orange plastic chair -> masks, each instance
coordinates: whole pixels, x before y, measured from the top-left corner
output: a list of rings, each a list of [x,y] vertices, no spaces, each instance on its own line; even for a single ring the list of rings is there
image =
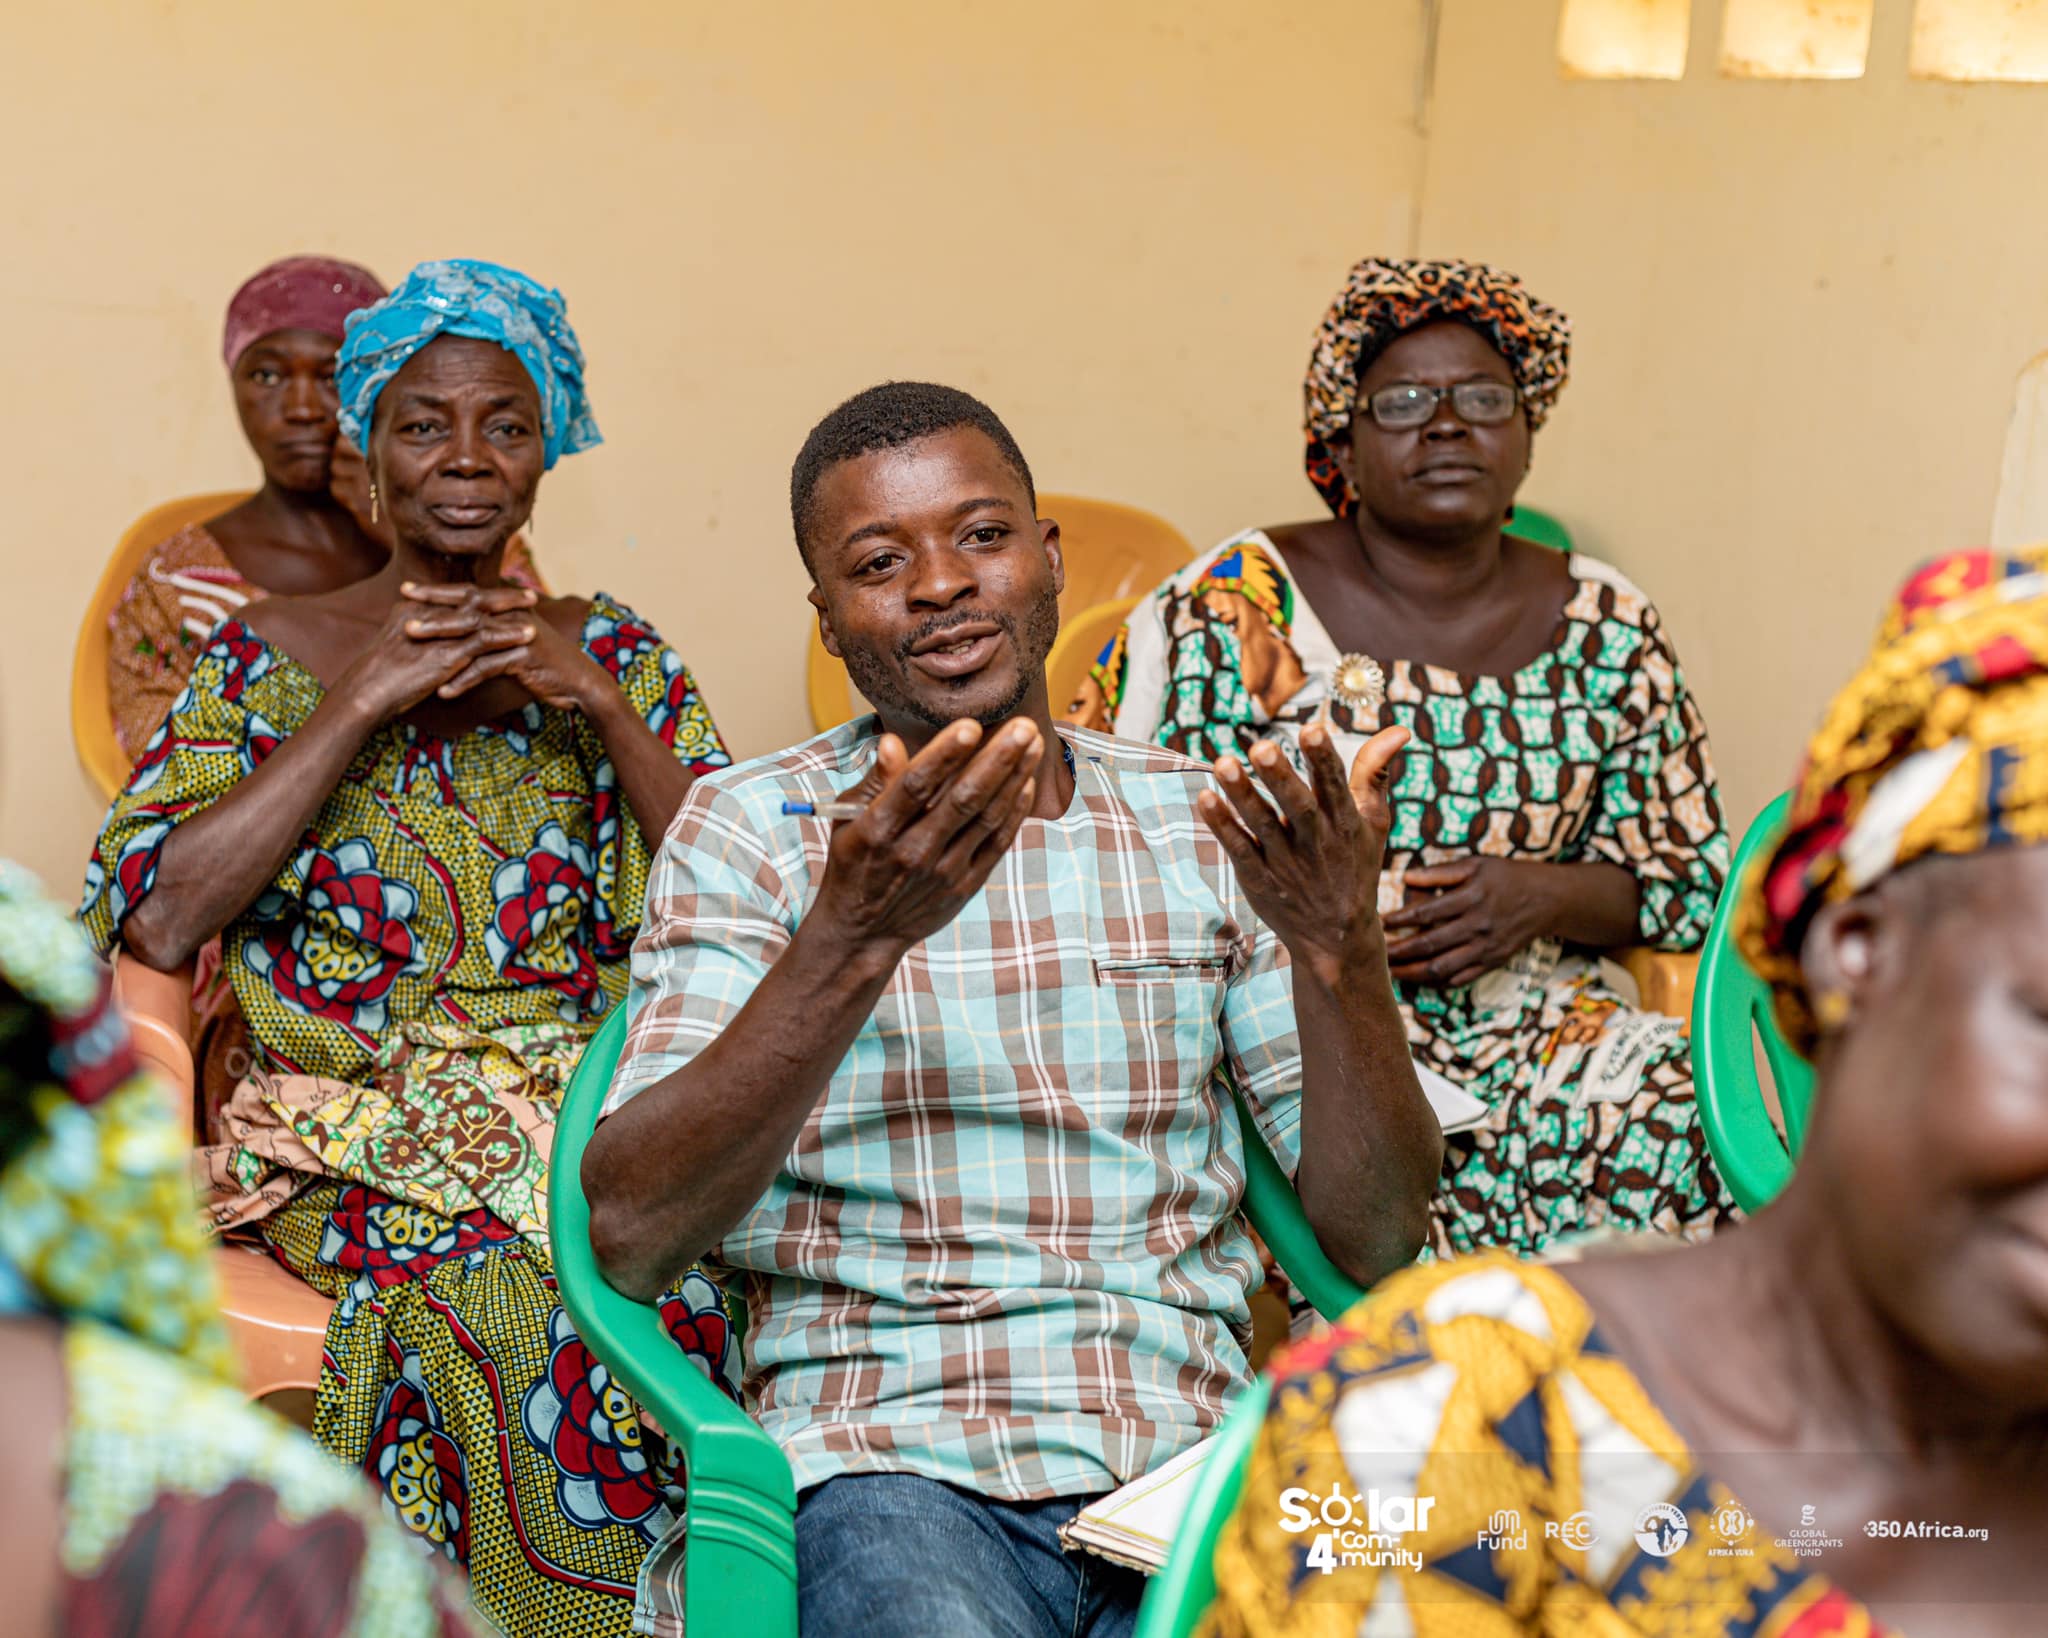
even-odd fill
[[[1141,600],[1142,594],[1097,603],[1064,622],[1046,663],[1050,699],[1056,716],[1071,717],[1083,703],[1078,697],[1094,662]]]
[[[71,710],[74,744],[82,767],[107,801],[127,782],[130,765],[114,736],[108,695],[109,615],[148,552],[184,527],[216,517],[248,498],[249,490],[195,495],[167,502],[143,514],[124,534],[107,563],[83,615],[75,647],[71,687]]]
[[[1159,515],[1122,503],[1070,495],[1042,493],[1038,496],[1039,515],[1058,521],[1067,581],[1059,602],[1063,625],[1104,603],[1119,599],[1136,600],[1185,564],[1193,554],[1192,544],[1177,528]],[[842,663],[828,653],[813,622],[807,668],[807,696],[814,728],[820,733],[866,710],[853,690]],[[1056,712],[1065,701],[1060,684],[1054,683],[1051,696]]]
[[[225,1315],[238,1360],[243,1388],[256,1401],[287,1391],[317,1393],[327,1324],[335,1304],[289,1272],[258,1246],[227,1242],[216,1251]],[[114,987],[141,1058],[160,1072],[181,1121],[193,1121],[195,1070],[189,1043],[192,973],[189,968],[167,973],[150,968],[124,955],[115,964]]]

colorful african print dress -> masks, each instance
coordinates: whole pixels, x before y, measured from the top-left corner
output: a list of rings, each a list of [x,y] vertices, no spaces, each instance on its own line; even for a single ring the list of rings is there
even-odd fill
[[[172,706],[216,625],[268,593],[242,575],[204,524],[186,526],[149,550],[107,617],[109,639],[107,669],[108,704],[116,743],[132,765]],[[210,1124],[234,1083],[229,1062],[248,1049],[246,1029],[221,968],[217,941],[209,941],[195,960],[192,1033],[200,1106]],[[515,535],[506,550],[501,573],[508,582],[547,591],[523,536]]]
[[[1631,1371],[1607,1346],[1580,1294],[1557,1272],[1496,1253],[1404,1272],[1330,1328],[1277,1359],[1271,1401],[1236,1509],[1215,1550],[1217,1597],[1200,1632],[1214,1638],[1745,1638],[1886,1638],[1889,1632],[1827,1578],[1820,1531],[1777,1537],[1696,1461]]]
[[[1619,864],[1639,882],[1641,942],[1670,950],[1696,947],[1705,936],[1729,857],[1704,726],[1654,607],[1616,570],[1580,555],[1570,559],[1573,591],[1546,652],[1510,676],[1470,675],[1402,659],[1385,662],[1386,703],[1358,719],[1329,693],[1338,651],[1262,531],[1249,531],[1207,554],[1152,594],[1103,652],[1071,715],[1206,760],[1273,738],[1289,749],[1326,704],[1346,763],[1374,730],[1395,723],[1412,732],[1392,795],[1393,823],[1380,895],[1383,913],[1402,903],[1406,870],[1478,853],[1511,859]],[[1734,1211],[1705,1150],[1682,1021],[1634,1010],[1593,957],[1544,939],[1471,985],[1456,989],[1396,984],[1416,1059],[1486,1101],[1492,1112],[1480,1128],[1448,1137],[1444,1177],[1433,1205],[1433,1247],[1439,1255],[1497,1246],[1535,1255],[1565,1237],[1608,1227],[1702,1235]]]
[[[282,1263],[338,1302],[328,1330],[314,1435],[370,1474],[402,1521],[469,1572],[479,1607],[521,1635],[626,1632],[641,1558],[668,1521],[659,1459],[628,1400],[584,1346],[557,1300],[547,1238],[545,1176],[554,1110],[586,1039],[624,995],[650,857],[598,733],[578,714],[532,704],[449,742],[392,722],[368,740],[267,888],[222,934],[223,962],[258,1050],[222,1115],[222,1143],[204,1153],[217,1226],[254,1225]],[[177,824],[221,798],[309,717],[324,695],[314,675],[235,619],[218,627],[108,816],[89,870],[81,918],[103,949],[153,885],[159,852]],[[600,595],[581,639],[681,762],[700,770],[730,761],[681,659],[635,614]],[[680,1345],[731,1390],[738,1363],[718,1289],[693,1270],[662,1305]]]

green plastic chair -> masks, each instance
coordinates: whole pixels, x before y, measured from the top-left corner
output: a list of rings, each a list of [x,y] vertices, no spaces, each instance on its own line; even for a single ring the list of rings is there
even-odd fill
[[[581,1163],[623,1050],[628,1017],[622,1004],[591,1040],[565,1093],[555,1130],[548,1187],[552,1246],[560,1298],[586,1343],[644,1408],[650,1410],[684,1452],[688,1525],[684,1598],[686,1631],[696,1634],[747,1633],[749,1638],[796,1638],[795,1492],[789,1463],[772,1440],[680,1353],[653,1307],[626,1297],[603,1280],[591,1245],[588,1205],[580,1183]]]
[[[1504,532],[1533,543],[1568,553],[1574,550],[1574,543],[1566,526],[1554,516],[1536,508],[1518,503],[1514,509],[1514,515],[1505,526]]]
[[[1702,1122],[1717,1168],[1742,1211],[1751,1214],[1770,1202],[1789,1180],[1807,1128],[1813,1083],[1813,1068],[1790,1047],[1776,1026],[1768,986],[1749,968],[1734,944],[1732,923],[1742,884],[1756,856],[1774,845],[1785,825],[1791,795],[1777,797],[1751,825],[1737,852],[1703,947],[1695,995],[1692,1034],[1695,1087]],[[1757,1069],[1755,1042],[1760,1042],[1785,1121],[1783,1134],[1772,1118]]]
[[[1215,1447],[1204,1463],[1167,1562],[1149,1581],[1140,1610],[1134,1638],[1189,1638],[1215,1598],[1214,1553],[1224,1527],[1237,1506],[1251,1454],[1270,1399],[1270,1380],[1259,1376],[1239,1398],[1214,1436]]]
[[[555,1130],[548,1184],[552,1246],[560,1298],[587,1345],[680,1445],[685,1456],[688,1528],[685,1586],[685,1630],[702,1633],[746,1632],[749,1638],[794,1638],[797,1630],[793,1479],[786,1459],[771,1440],[699,1371],[683,1360],[654,1308],[620,1294],[601,1276],[590,1241],[588,1205],[579,1181],[583,1155],[619,1063],[628,1026],[622,1005],[588,1043],[564,1097]],[[1364,1293],[1324,1254],[1289,1180],[1266,1146],[1244,1101],[1232,1086],[1247,1167],[1243,1210],[1291,1282],[1324,1318],[1335,1319]],[[1255,1395],[1262,1408],[1266,1389],[1256,1382],[1225,1420],[1238,1445],[1207,1464],[1196,1499],[1227,1482],[1229,1496],[1209,1501],[1211,1537],[1228,1515],[1260,1417],[1247,1409]],[[1209,1574],[1205,1556],[1179,1574],[1189,1583]],[[1198,1615],[1213,1595],[1213,1579],[1193,1607]]]

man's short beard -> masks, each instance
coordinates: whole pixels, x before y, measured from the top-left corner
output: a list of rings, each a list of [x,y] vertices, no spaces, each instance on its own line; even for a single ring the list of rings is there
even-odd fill
[[[913,647],[951,626],[984,622],[996,624],[1009,639],[1018,661],[1017,682],[1011,696],[1000,704],[975,713],[975,720],[986,730],[1014,716],[1040,677],[1059,628],[1057,593],[1049,587],[1025,618],[1021,632],[1011,617],[980,611],[965,611],[929,621],[898,644],[893,667],[867,646],[843,645],[842,660],[857,691],[882,714],[911,718],[937,730],[958,719],[914,697],[900,685],[901,667],[908,663]]]

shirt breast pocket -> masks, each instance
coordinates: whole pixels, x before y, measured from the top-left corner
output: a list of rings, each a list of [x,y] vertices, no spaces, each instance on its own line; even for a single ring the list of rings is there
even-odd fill
[[[1119,958],[1096,957],[1093,963],[1095,982],[1103,986],[1133,986],[1181,983],[1220,983],[1228,979],[1234,960],[1229,949],[1207,948],[1199,951],[1147,953]]]

